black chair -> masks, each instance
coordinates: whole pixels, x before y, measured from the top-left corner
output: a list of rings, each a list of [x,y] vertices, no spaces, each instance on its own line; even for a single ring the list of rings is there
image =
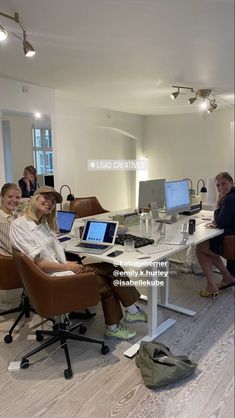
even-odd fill
[[[55,343],[59,342],[64,351],[67,367],[64,371],[64,375],[67,380],[73,376],[67,343],[69,339],[100,344],[102,354],[108,353],[109,349],[104,343],[104,341],[75,334],[74,332],[78,327],[81,335],[87,330],[80,322],[72,327],[68,328],[68,321],[66,317],[66,313],[72,310],[83,309],[88,306],[93,306],[97,304],[100,299],[96,277],[94,273],[82,273],[77,275],[65,276],[50,276],[39,269],[26,255],[14,250],[13,254],[16,261],[21,279],[25,289],[33,305],[39,314],[43,317],[49,317],[60,316],[61,318],[59,322],[55,324],[52,331],[40,330],[36,330],[36,337],[37,341],[42,341],[45,335],[51,337],[39,346],[22,357],[21,363],[21,367],[25,368],[29,367],[29,357],[37,353]]]

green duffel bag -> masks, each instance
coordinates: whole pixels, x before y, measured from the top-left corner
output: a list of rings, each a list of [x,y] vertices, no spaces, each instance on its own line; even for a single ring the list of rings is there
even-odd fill
[[[149,388],[157,388],[176,382],[192,374],[196,368],[197,364],[192,363],[187,356],[176,356],[171,353],[168,347],[161,343],[157,342],[148,342],[142,341],[139,350],[136,355],[135,362],[136,360],[136,366],[140,369],[145,385]]]

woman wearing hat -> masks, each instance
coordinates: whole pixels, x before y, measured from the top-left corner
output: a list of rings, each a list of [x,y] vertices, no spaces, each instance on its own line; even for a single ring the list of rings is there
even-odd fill
[[[13,222],[10,231],[10,236],[13,247],[23,252],[31,258],[37,266],[47,273],[56,275],[60,274],[67,275],[88,271],[94,271],[96,275],[101,297],[106,326],[105,335],[107,337],[119,339],[128,339],[134,337],[136,332],[128,328],[124,328],[119,322],[123,316],[121,304],[125,307],[126,312],[125,316],[125,320],[129,322],[146,322],[147,318],[145,313],[139,307],[135,305],[140,296],[137,290],[133,287],[116,287],[112,284],[115,279],[112,274],[114,269],[113,265],[108,263],[98,263],[87,266],[80,265],[74,261],[67,261],[65,255],[64,250],[56,235],[57,228],[56,215],[56,203],[62,203],[62,196],[52,187],[45,186],[37,189],[24,211],[24,215]]]

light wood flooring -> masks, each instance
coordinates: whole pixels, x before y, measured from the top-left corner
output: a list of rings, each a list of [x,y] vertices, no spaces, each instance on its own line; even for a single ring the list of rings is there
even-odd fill
[[[91,344],[70,341],[69,346],[74,374],[73,380],[65,380],[63,374],[65,366],[63,349],[54,350],[57,346],[50,347],[32,359],[37,363],[17,373],[8,372],[8,362],[20,359],[23,354],[39,344],[33,340],[27,340],[28,335],[33,336],[36,326],[40,327],[42,319],[35,314],[30,320],[23,320],[10,346],[4,343],[3,338],[9,328],[14,315],[0,319],[0,417],[64,417],[99,418],[103,417],[128,418],[158,417],[163,418],[234,418],[234,290],[230,288],[222,292],[216,300],[203,299],[198,294],[199,289],[205,284],[204,279],[194,275],[181,273],[170,279],[170,301],[198,311],[194,318],[159,308],[159,321],[170,317],[177,319],[177,323],[157,339],[168,345],[174,354],[186,354],[198,364],[197,372],[189,378],[170,386],[156,390],[149,390],[143,383],[139,370],[135,365],[135,361],[124,357],[123,352],[131,342],[108,342],[111,352],[104,357],[100,352],[100,347]],[[103,320],[101,307],[97,306],[97,317],[86,322],[89,328],[87,335],[103,338]],[[146,333],[146,325],[137,324],[132,326],[137,330],[137,340]]]

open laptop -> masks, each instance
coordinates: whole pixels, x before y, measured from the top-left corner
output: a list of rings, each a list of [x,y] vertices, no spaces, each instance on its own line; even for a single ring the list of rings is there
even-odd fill
[[[76,250],[79,252],[85,252],[89,254],[102,254],[107,251],[111,249],[114,244],[118,226],[118,222],[112,221],[95,220],[91,219],[85,221],[82,237],[80,243],[76,245]]]
[[[62,211],[58,210],[57,213],[57,221],[59,229],[57,236],[59,240],[63,240],[63,238],[65,235],[70,233],[76,216],[76,213],[74,212],[66,211]]]

